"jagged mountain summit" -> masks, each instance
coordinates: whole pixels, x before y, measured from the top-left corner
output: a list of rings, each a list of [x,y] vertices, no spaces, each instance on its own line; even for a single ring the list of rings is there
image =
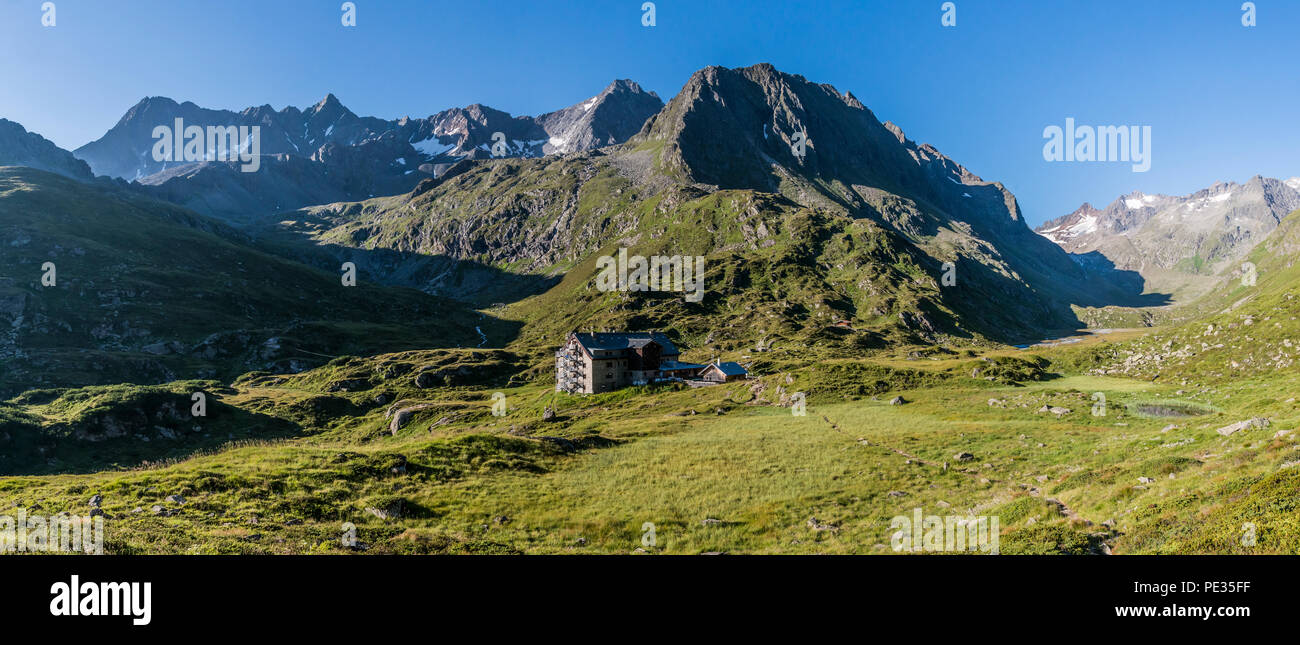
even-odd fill
[[[1119,197],[1101,210],[1087,203],[1072,213],[1043,223],[1035,230],[1084,262],[1101,259],[1118,269],[1140,273],[1152,287],[1193,297],[1213,284],[1216,275],[1246,255],[1257,244],[1272,232],[1287,214],[1300,207],[1300,178],[1281,180],[1257,176],[1242,184],[1224,181],[1186,196],[1153,195],[1135,192]]]
[[[529,158],[582,151],[622,143],[638,132],[647,118],[660,110],[664,104],[655,93],[643,90],[635,81],[617,79],[597,95],[564,109],[534,117],[517,117],[479,104],[447,110],[424,119],[407,121],[406,126],[415,125],[415,131],[408,139],[434,163],[451,163],[461,159],[484,159],[493,157],[493,133],[500,132],[505,135],[506,154],[497,156]]]
[[[148,97],[133,107],[104,136],[75,150],[76,156],[87,161],[96,173],[137,181],[186,162],[155,161],[150,154],[154,141],[152,129],[159,125],[171,126],[178,117],[187,125],[261,126],[261,154],[297,156],[319,161],[328,158],[331,147],[358,147],[385,141],[393,156],[387,160],[406,173],[422,162],[452,163],[461,158],[487,158],[492,156],[493,133],[504,133],[508,156],[533,157],[544,154],[572,152],[621,143],[638,131],[645,120],[663,106],[658,97],[630,80],[616,80],[597,95],[565,109],[535,117],[517,116],[479,104],[445,110],[425,118],[384,119],[357,116],[331,94],[305,111],[291,106],[277,112],[267,104],[238,112],[206,109],[189,102],[179,103],[164,97]]]
[[[305,110],[290,106],[277,112],[269,105],[248,108],[240,112],[207,109],[190,102],[179,103],[167,97],[146,97],[127,111],[114,127],[99,139],[73,150],[76,156],[86,161],[97,174],[138,181],[188,162],[155,160],[152,153],[155,142],[154,128],[160,126],[171,128],[178,118],[186,126],[257,126],[261,128],[260,153],[266,155],[285,154],[313,158],[326,143],[357,145],[377,137],[389,129],[388,122],[381,119],[359,117],[346,108],[331,94],[314,106]]]
[[[695,73],[682,90],[632,141],[663,142],[662,168],[684,180],[724,188],[745,188],[779,193],[805,205],[878,221],[919,247],[937,263],[950,260],[993,291],[982,295],[1015,303],[1055,303],[1040,311],[1020,313],[1046,325],[1074,325],[1069,305],[1137,304],[1141,292],[1130,275],[1113,275],[1103,280],[1071,262],[1026,225],[1015,197],[1001,182],[985,181],[929,144],[914,143],[894,123],[882,122],[852,94],[778,70],[768,63],[737,69],[710,67]],[[952,290],[952,299],[975,297],[976,288]],[[972,300],[967,307],[977,315],[986,315],[987,305]],[[802,155],[797,155],[797,140],[803,141]]]
[[[549,136],[543,150],[546,154],[582,151],[622,143],[641,130],[647,118],[662,109],[663,103],[656,93],[643,90],[637,83],[627,79],[614,81],[599,94],[583,102],[558,111],[537,116],[536,121]]]
[[[0,117],[0,166],[24,166],[56,173],[74,179],[89,181],[95,177],[87,164],[38,134],[28,131],[19,124]]]
[[[289,107],[276,111],[267,104],[238,112],[208,109],[162,97],[145,98],[132,108],[103,137],[74,151],[98,173],[150,185],[155,195],[210,214],[239,221],[253,215],[305,206],[410,191],[421,179],[440,174],[460,159],[485,159],[493,156],[530,157],[583,150],[620,143],[638,131],[643,121],[663,106],[658,97],[630,81],[618,80],[587,101],[540,117],[519,117],[479,104],[445,110],[425,118],[381,119],[356,115],[331,94],[307,110]],[[157,161],[152,153],[155,126],[172,127],[178,118],[185,126],[259,126],[261,163],[257,173],[237,172],[237,163],[220,161]],[[505,150],[493,147],[501,141]]]

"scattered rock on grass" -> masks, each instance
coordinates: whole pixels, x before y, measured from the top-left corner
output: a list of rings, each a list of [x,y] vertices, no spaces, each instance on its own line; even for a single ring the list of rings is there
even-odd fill
[[[1229,436],[1239,431],[1248,429],[1252,427],[1265,428],[1270,425],[1270,419],[1259,417],[1239,422],[1217,429],[1217,433],[1224,436]]]
[[[403,500],[395,500],[381,506],[368,506],[363,510],[381,519],[387,520],[392,519],[398,519],[402,516],[403,510]]]

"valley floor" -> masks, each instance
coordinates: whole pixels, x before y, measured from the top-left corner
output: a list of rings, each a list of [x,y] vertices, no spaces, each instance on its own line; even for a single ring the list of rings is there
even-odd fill
[[[631,390],[586,397],[559,396],[540,384],[502,390],[510,407],[506,417],[491,416],[493,389],[459,387],[396,393],[398,404],[364,406],[371,393],[325,395],[316,376],[285,377],[280,383],[239,382],[223,402],[269,415],[322,397],[345,398],[364,411],[283,439],[246,439],[168,463],[100,473],[20,476],[0,478],[0,506],[86,514],[90,497],[102,494],[108,552],[125,553],[793,553],[891,554],[895,516],[998,517],[1002,554],[1103,553],[1300,553],[1300,446],[1292,432],[1300,415],[1293,398],[1295,376],[1208,387],[1081,374],[1047,374],[1044,380],[1004,383],[960,376],[946,361],[897,361],[913,372],[946,375],[921,386],[856,395],[818,387],[811,368],[714,388]],[[807,385],[810,392],[804,417],[779,404],[776,394]],[[1270,424],[1223,436],[1215,430],[1252,417],[1268,417]],[[393,434],[390,411],[413,404],[424,406]],[[559,412],[555,421],[539,421],[548,405]],[[355,525],[356,545],[343,545]]]

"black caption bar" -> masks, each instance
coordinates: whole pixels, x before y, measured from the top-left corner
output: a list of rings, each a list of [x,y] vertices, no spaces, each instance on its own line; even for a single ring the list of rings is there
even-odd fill
[[[940,618],[978,623],[1020,616],[1121,626],[1146,623],[1160,629],[1226,629],[1284,623],[1290,617],[1291,577],[1300,557],[1141,557],[1041,558],[985,556],[863,557],[372,557],[212,557],[24,556],[0,558],[7,576],[0,588],[0,612],[9,624],[98,633],[120,632],[146,641],[191,633],[200,625],[204,634],[242,634],[253,624],[263,633],[372,633],[376,624],[434,624],[496,614],[512,617],[483,624],[495,632],[564,616],[623,615],[647,628],[666,629],[725,618],[729,629],[758,629],[773,623],[830,625],[844,619],[889,623]]]

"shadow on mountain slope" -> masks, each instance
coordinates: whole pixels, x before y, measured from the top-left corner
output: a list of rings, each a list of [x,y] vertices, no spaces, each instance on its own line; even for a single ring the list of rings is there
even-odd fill
[[[310,240],[298,229],[291,227],[285,229],[264,229],[258,232],[255,244],[269,252],[330,272],[338,272],[344,262],[355,263],[359,279],[386,285],[412,288],[434,296],[449,298],[473,307],[486,307],[514,302],[546,291],[560,282],[563,275],[543,275],[511,272],[476,261],[439,254],[430,254],[386,248],[370,248]]]
[[[1173,304],[1173,295],[1166,293],[1147,293],[1147,281],[1138,271],[1118,269],[1113,261],[1096,250],[1085,253],[1069,253],[1070,259],[1084,268],[1091,274],[1106,281],[1118,290],[1119,298],[1103,302],[1093,301],[1078,302],[1073,303],[1082,306],[1096,307],[1111,306],[1134,307],[1155,307]]]
[[[361,280],[354,287],[342,284],[337,264],[328,272],[255,249],[243,235],[194,212],[98,184],[82,183],[36,169],[0,167],[0,239],[5,241],[0,266],[0,394],[39,388],[128,382],[153,383],[185,378],[229,378],[254,369],[297,372],[340,355],[372,354],[411,349],[478,346],[486,333],[490,344],[506,344],[518,334],[519,324],[492,319],[455,301],[400,287],[388,287]]]

